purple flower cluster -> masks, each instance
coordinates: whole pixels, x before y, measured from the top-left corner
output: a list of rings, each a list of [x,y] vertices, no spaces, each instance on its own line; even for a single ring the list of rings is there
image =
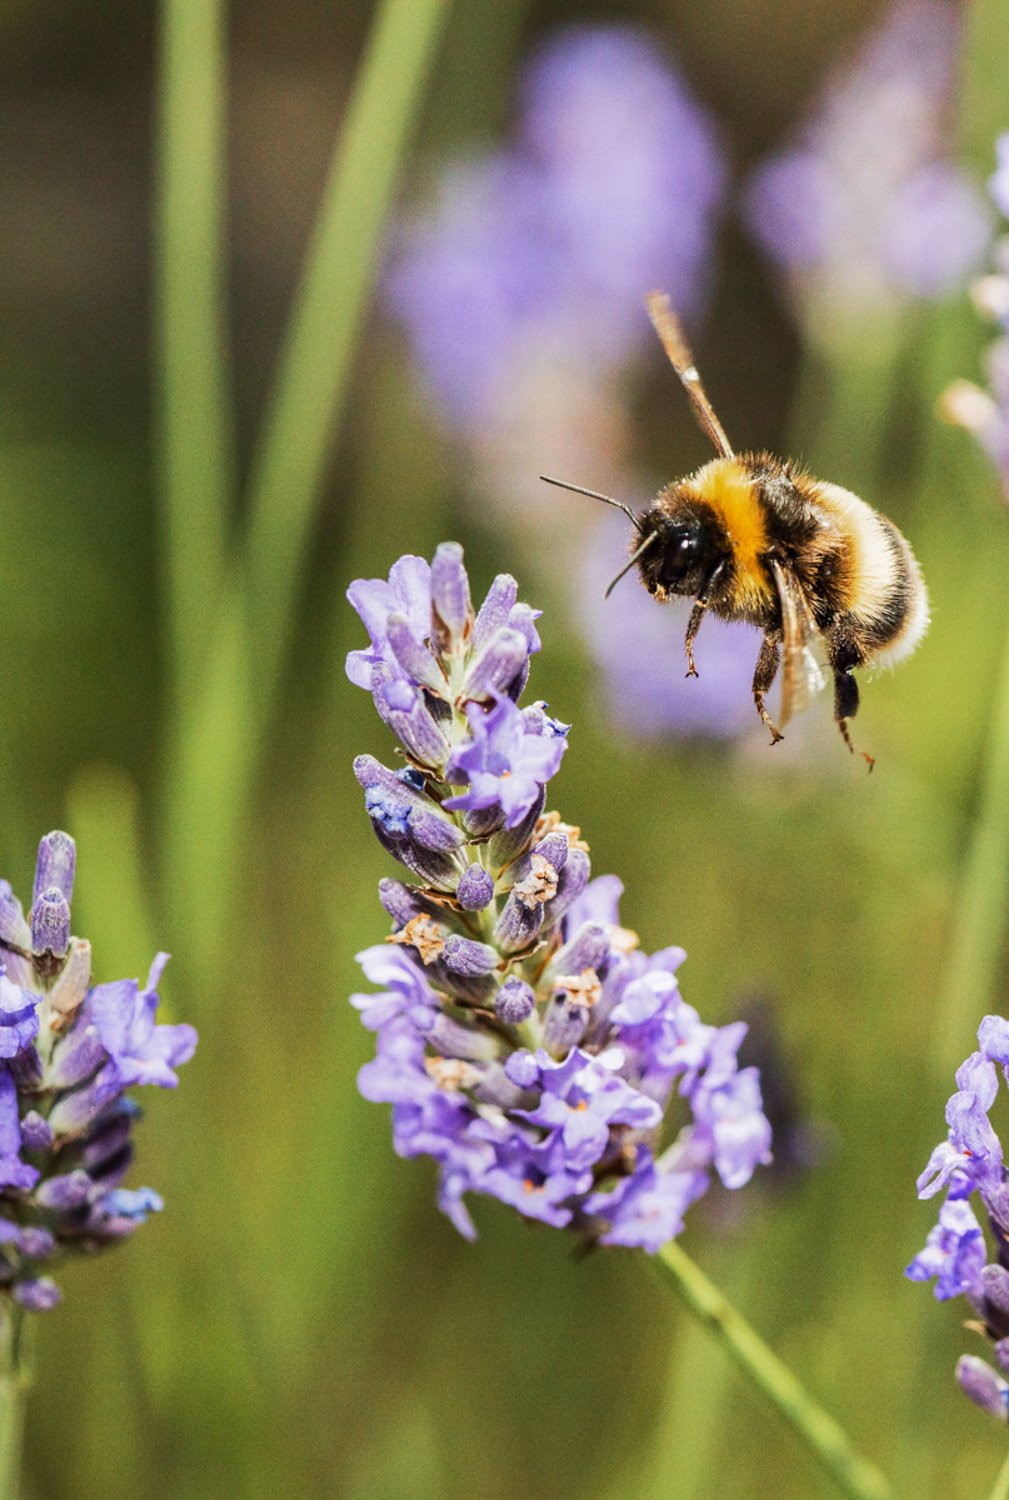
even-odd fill
[[[435,207],[403,230],[388,287],[393,306],[409,331],[416,356],[447,417],[460,429],[477,433],[488,420],[499,422],[519,383],[528,383],[538,367],[561,360],[610,374],[650,337],[641,296],[654,285],[669,290],[682,314],[697,308],[709,266],[713,219],[722,194],[724,169],[710,124],[675,72],[640,31],[619,25],[577,25],[554,34],[531,60],[522,82],[517,138],[505,150],[453,166],[442,175]]]
[[[961,21],[958,9],[942,0],[898,0],[869,36],[860,54],[838,70],[794,144],[768,159],[756,172],[747,193],[747,216],[756,237],[771,259],[786,271],[798,306],[811,330],[827,342],[843,337],[852,318],[861,324],[900,306],[907,298],[940,298],[977,266],[989,236],[989,217],[983,199],[953,161],[946,127]]]
[[[568,727],[551,718],[544,703],[518,706],[532,655],[540,646],[534,611],[517,601],[517,585],[507,574],[495,579],[478,611],[473,610],[460,547],[443,543],[430,566],[420,558],[402,557],[385,580],[357,581],[347,593],[370,633],[370,649],[350,653],[347,674],[372,692],[378,712],[400,739],[407,765],[396,772],[363,755],[354,765],[376,836],[416,880],[384,879],[379,894],[394,929],[385,942],[357,956],[375,991],[351,997],[377,1041],[377,1056],[362,1068],[358,1081],[365,1098],[392,1104],[394,1144],[401,1156],[433,1156],[440,1168],[439,1204],[466,1237],[476,1233],[463,1197],[486,1193],[547,1224],[572,1228],[604,1243],[656,1249],[679,1232],[686,1210],[717,1175],[728,1188],[741,1187],[770,1155],[770,1128],[762,1111],[757,1071],[736,1065],[746,1025],[710,1026],[681,998],[675,975],[684,953],[671,947],[648,957],[618,918],[619,881],[611,875],[591,880],[588,850],[578,831],[546,808],[546,788],[566,752]],[[664,1114],[675,1091],[686,1119],[670,1145],[661,1150]]]
[[[135,979],[92,985],[90,944],[70,934],[70,909],[75,867],[75,845],[66,833],[53,832],[40,841],[31,907],[27,917],[7,881],[0,881],[0,1291],[31,1311],[47,1310],[59,1302],[60,1292],[48,1272],[67,1253],[97,1251],[121,1240],[164,1205],[150,1188],[130,1189],[121,1185],[133,1159],[132,1128],[141,1111],[125,1091],[136,1084],[177,1085],[175,1067],[192,1057],[197,1037],[190,1025],[156,1025],[157,985],[168,955],[157,955],[143,990]]]
[[[988,1117],[998,1095],[998,1071],[1009,1081],[1009,1021],[997,1016],[986,1016],[978,1029],[978,1048],[955,1073],[957,1089],[946,1106],[947,1138],[936,1147],[917,1183],[919,1198],[928,1199],[945,1189],[947,1193],[924,1249],[912,1261],[905,1272],[914,1281],[935,1280],[935,1296],[940,1300],[966,1295],[994,1344],[994,1355],[1001,1370],[1009,1373],[1009,1178],[1003,1162],[1003,1147]],[[969,1354],[959,1360],[956,1375],[967,1396],[1004,1422],[1009,1421],[1009,1383],[984,1360]],[[990,1264],[984,1232],[970,1201],[977,1194],[994,1241],[996,1255]]]
[[[1009,237],[1002,237],[994,247],[992,271],[975,282],[971,291],[978,309],[999,328],[999,335],[987,352],[985,359],[988,390],[966,380],[956,381],[943,395],[939,409],[948,420],[970,432],[994,464],[1000,477],[1004,497],[1009,504]],[[996,170],[989,182],[990,194],[1000,214],[1009,219],[1009,136],[1008,132],[996,140]]]

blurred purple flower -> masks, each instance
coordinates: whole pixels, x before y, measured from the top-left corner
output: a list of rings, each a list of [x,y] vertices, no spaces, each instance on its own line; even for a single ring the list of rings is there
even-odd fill
[[[537,702],[523,709],[502,695],[489,708],[468,695],[484,678],[475,666],[514,635],[524,674],[538,641],[531,611],[515,602],[515,582],[503,574],[474,616],[458,549],[441,546],[432,571],[436,579],[451,560],[458,611],[434,595],[431,620],[414,620],[415,640],[430,648],[438,668],[437,689],[404,675],[402,687],[422,693],[446,740],[438,762],[398,777],[367,756],[354,763],[376,834],[385,848],[422,879],[423,889],[387,879],[379,890],[395,928],[386,946],[367,949],[358,959],[379,994],[352,996],[366,1027],[376,1033],[376,1055],[358,1074],[362,1095],[393,1106],[393,1141],[401,1156],[430,1155],[440,1164],[439,1205],[464,1236],[476,1233],[463,1199],[470,1191],[496,1197],[529,1218],[616,1244],[656,1249],[680,1229],[684,1212],[716,1176],[729,1188],[740,1188],[770,1155],[770,1128],[763,1114],[756,1071],[736,1064],[746,1025],[707,1026],[679,994],[675,972],[685,955],[676,947],[645,956],[618,918],[619,882],[608,876],[591,883],[587,847],[576,830],[543,809],[545,785],[559,767],[568,732]],[[687,1119],[666,1152],[656,1155],[665,1109],[675,1088]],[[376,636],[367,600],[382,598],[382,584],[352,585],[348,595]],[[430,830],[421,838],[421,814],[432,824],[450,819],[456,836],[433,851]],[[384,677],[375,665],[370,685],[380,708]],[[351,653],[347,674],[358,682],[360,653]],[[438,629],[435,614],[453,616],[450,634]],[[465,775],[469,791],[450,795]]]
[[[612,373],[650,337],[640,302],[645,291],[656,285],[668,288],[682,314],[696,311],[708,274],[714,216],[722,195],[725,168],[710,123],[673,70],[641,32],[617,25],[576,25],[556,33],[534,56],[523,79],[517,139],[510,148],[445,170],[433,209],[402,228],[387,286],[392,305],[408,329],[417,359],[448,418],[466,432],[499,418],[513,382],[525,378],[545,358],[580,365],[587,361]]]
[[[753,232],[771,259],[789,275],[792,291],[812,332],[827,342],[850,335],[849,319],[860,325],[912,298],[940,298],[979,264],[990,232],[990,216],[981,195],[951,159],[951,143],[945,129],[961,26],[959,10],[942,0],[899,0],[866,39],[860,51],[837,70],[795,142],[768,158],[751,179],[746,197],[746,214]]]

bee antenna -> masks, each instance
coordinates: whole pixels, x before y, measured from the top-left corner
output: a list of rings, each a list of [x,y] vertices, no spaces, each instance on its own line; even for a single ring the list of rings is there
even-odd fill
[[[641,528],[638,519],[627,505],[611,497],[587,488],[569,483],[546,475],[539,476],[542,481],[598,500],[622,511],[640,533]]]
[[[626,563],[612,580],[606,589],[604,597],[608,598],[619,581],[625,576],[644,554],[659,538],[658,532],[652,532],[645,538]]]

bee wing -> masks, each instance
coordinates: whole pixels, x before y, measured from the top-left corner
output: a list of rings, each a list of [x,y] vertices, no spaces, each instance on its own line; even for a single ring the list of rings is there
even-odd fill
[[[820,671],[809,649],[809,643],[816,633],[816,625],[800,588],[792,572],[772,558],[771,567],[778,593],[782,623],[781,700],[777,718],[779,726],[784,727],[794,714],[805,708],[811,691],[815,691],[822,683]]]

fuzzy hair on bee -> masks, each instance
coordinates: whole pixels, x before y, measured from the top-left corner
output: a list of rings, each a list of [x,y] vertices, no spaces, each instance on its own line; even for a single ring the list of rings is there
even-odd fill
[[[646,589],[661,603],[676,595],[694,599],[684,639],[688,677],[697,675],[694,644],[705,613],[753,624],[764,633],[751,687],[756,710],[776,744],[785,726],[823,679],[810,647],[818,643],[834,680],[834,718],[849,750],[856,752],[848,725],[860,706],[855,670],[872,665],[892,665],[911,653],[925,634],[929,619],[927,590],[911,547],[894,524],[850,491],[814,477],[766,452],[735,454],[706,394],[682,331],[665,294],[653,293],[646,300],[649,315],[717,456],[696,471],[663,487],[652,504],[637,513],[610,497],[544,476],[547,480],[622,509],[635,527],[631,555],[606,592],[635,566]],[[781,701],[775,723],[764,701],[781,670]],[[874,758],[860,750],[871,770]]]

